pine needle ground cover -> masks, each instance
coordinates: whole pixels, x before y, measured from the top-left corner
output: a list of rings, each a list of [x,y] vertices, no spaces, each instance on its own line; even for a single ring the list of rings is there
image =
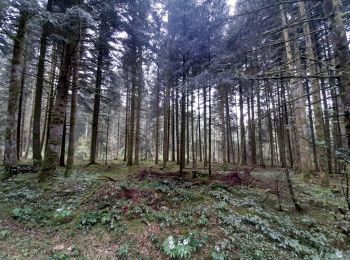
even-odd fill
[[[323,188],[313,180],[300,180],[298,176],[292,176],[296,196],[303,209],[302,213],[296,211],[290,198],[282,169],[223,169],[218,166],[211,179],[199,171],[194,175],[190,171],[180,176],[173,165],[166,169],[146,164],[141,167],[130,168],[119,162],[106,166],[77,166],[73,175],[65,179],[60,172],[51,183],[40,184],[33,180],[36,176],[29,173],[16,175],[6,181],[0,183],[0,259],[349,259],[350,255],[350,215],[346,211],[346,204],[341,193],[340,182],[334,177],[330,188]]]

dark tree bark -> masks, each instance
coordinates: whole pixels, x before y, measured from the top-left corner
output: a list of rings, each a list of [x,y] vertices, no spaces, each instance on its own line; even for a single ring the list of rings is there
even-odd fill
[[[18,21],[16,36],[14,39],[14,43],[12,57],[10,73],[10,80],[8,102],[8,106],[6,126],[5,139],[5,149],[4,160],[6,175],[9,176],[12,174],[12,168],[17,166],[18,161],[17,156],[17,121],[19,106],[19,100],[21,88],[22,77],[26,40],[26,30],[28,19],[28,14],[22,11],[19,16]]]
[[[38,64],[37,69],[35,93],[35,99],[33,121],[33,165],[40,165],[42,160],[41,151],[42,149],[41,142],[45,140],[41,140],[41,120],[42,100],[42,96],[44,83],[45,63],[45,59],[47,48],[47,41],[49,34],[49,29],[48,24],[44,24],[42,33],[40,41],[40,50]],[[48,0],[47,5],[47,11],[52,12],[52,0]]]

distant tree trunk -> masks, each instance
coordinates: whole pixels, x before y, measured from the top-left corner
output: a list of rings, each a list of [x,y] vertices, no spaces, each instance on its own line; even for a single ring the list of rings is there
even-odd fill
[[[183,55],[182,68],[183,69],[182,74],[182,83],[181,110],[181,122],[180,133],[181,137],[180,143],[181,141],[180,150],[180,173],[182,174],[185,167],[185,163],[186,143],[186,94],[186,90],[185,86],[186,82],[186,77],[185,64],[186,62],[185,55]]]
[[[272,116],[272,112],[270,106],[270,97],[268,88],[269,88],[266,83],[265,86],[265,92],[266,104],[267,114],[268,112],[267,118],[267,122],[269,135],[270,151],[270,163],[271,167],[274,166],[274,142],[273,129]]]
[[[142,95],[143,81],[142,60],[142,49],[140,46],[138,49],[137,55],[138,53],[137,66],[138,79],[137,86],[137,99],[136,112],[135,141],[135,153],[134,164],[139,165],[140,144],[140,138],[141,118],[141,111]]]
[[[132,167],[133,163],[133,154],[134,146],[135,124],[135,115],[136,99],[137,77],[137,58],[136,47],[135,43],[132,49],[132,54],[131,75],[131,85],[132,83],[131,94],[130,114],[129,127],[128,148],[127,165]]]
[[[72,82],[71,103],[70,118],[69,137],[69,141],[67,159],[67,163],[66,167],[65,176],[67,177],[71,175],[74,164],[74,160],[76,141],[76,137],[77,115],[78,96],[79,82],[79,68],[80,58],[81,44],[80,40],[77,44],[76,50],[74,54],[72,68]]]
[[[62,167],[65,167],[65,156],[66,144],[66,140],[67,124],[67,116],[65,113],[63,126],[62,141],[60,155],[59,165]]]
[[[229,103],[229,99],[228,86],[226,86],[225,89],[224,100],[225,98],[225,112],[226,116],[225,120],[226,128],[226,138],[227,156],[227,160],[230,164],[231,161],[233,164],[234,161],[234,158],[231,159],[232,143],[232,136],[231,134],[232,132],[230,118]],[[233,156],[233,153],[232,154]]]
[[[129,138],[129,121],[130,103],[130,90],[129,77],[129,73],[127,67],[124,72],[126,75],[125,81],[126,83],[126,98],[125,117],[125,131],[124,150],[124,161],[127,161],[128,142]]]
[[[169,104],[170,88],[169,83],[170,85],[170,80],[168,77],[168,81],[165,87],[164,100],[164,109],[163,132],[163,167],[165,168],[169,158],[169,120]]]
[[[198,139],[199,147],[198,145],[199,153],[199,161],[201,162],[203,161],[202,150],[202,146],[201,129],[201,122],[200,105],[200,91],[198,88],[198,101],[197,99],[198,106],[198,110],[197,108],[198,112]]]
[[[313,155],[313,159],[316,171],[318,172],[319,171],[318,156],[316,146],[315,134],[314,127],[314,121],[312,111],[310,93],[310,89],[309,82],[307,82],[306,85],[307,101],[308,111],[308,115],[310,126],[310,130],[311,140]]]
[[[330,27],[332,43],[335,59],[336,66],[339,79],[340,98],[342,102],[342,111],[344,115],[345,127],[346,140],[348,148],[350,148],[350,54],[347,37],[346,31],[340,10],[340,0],[323,0],[325,16],[327,17]]]
[[[102,70],[104,51],[103,49],[104,47],[102,43],[102,33],[104,26],[101,26],[100,30],[101,30],[99,38],[97,63],[96,76],[95,88],[94,103],[93,113],[92,126],[91,141],[90,156],[90,160],[89,164],[95,164],[96,162],[97,148],[98,130],[99,124],[100,102],[101,96],[102,74]]]
[[[157,65],[157,73],[156,92],[156,124],[155,143],[155,164],[158,164],[159,162],[159,126],[160,122],[159,115],[159,93],[160,89],[159,87],[160,81],[159,83],[160,79],[159,65]]]
[[[39,177],[41,181],[44,181],[46,178],[51,176],[56,171],[57,163],[58,163],[63,131],[63,127],[66,111],[68,95],[69,85],[69,80],[70,70],[72,62],[72,57],[75,50],[76,44],[75,40],[70,40],[66,45],[64,50],[65,54],[62,62],[60,74],[57,86],[57,93],[56,97],[55,104],[52,111],[52,116],[50,124],[50,132],[48,140],[48,146],[39,173]]]
[[[250,101],[251,107],[251,128],[251,146],[252,160],[252,164],[255,165],[257,164],[256,145],[256,132],[255,113],[255,109],[254,100],[255,92],[254,94],[254,89],[252,86],[251,95],[251,103]]]
[[[5,149],[4,160],[6,175],[11,176],[12,172],[12,168],[17,166],[18,161],[17,158],[17,120],[19,105],[19,99],[21,87],[23,65],[26,40],[26,28],[28,20],[28,14],[24,12],[21,12],[19,17],[16,35],[14,39],[13,54],[11,63],[10,80],[8,102],[8,106],[6,126],[5,139]]]
[[[225,96],[224,87],[222,84],[219,88],[220,97],[220,101],[219,108],[220,108],[219,112],[221,129],[221,149],[222,155],[221,153],[223,165],[224,164],[226,164],[227,160],[226,155],[227,157],[227,149],[226,134],[226,130],[225,111]]]
[[[171,126],[172,148],[172,159],[171,157],[172,162],[174,162],[176,161],[175,154],[175,147],[176,149],[175,140],[175,96],[174,98],[175,94],[174,87],[172,87],[172,101],[171,118]]]
[[[186,140],[186,153],[187,151],[186,163],[189,164],[190,160],[190,121],[189,102],[189,88],[187,85],[186,90],[186,135],[187,133]]]
[[[176,128],[175,126],[176,136],[176,154],[177,164],[180,164],[180,145],[179,122],[179,92],[177,87],[176,90],[176,99],[175,110],[176,108],[175,115],[176,119],[175,122]]]
[[[110,107],[110,99],[108,102],[107,122],[106,133],[106,137],[105,154],[105,166],[107,166],[108,158],[108,151],[109,139],[110,123],[110,112],[111,114]]]
[[[207,148],[207,112],[207,91],[206,86],[203,86],[203,113],[204,133],[203,131],[204,139],[203,153],[204,157],[204,168],[208,167],[207,166],[208,161]]]
[[[246,145],[245,138],[245,131],[244,120],[243,101],[243,89],[242,82],[240,82],[239,85],[239,97],[240,115],[240,132],[241,152],[242,156],[241,157],[241,164],[244,165],[247,163]]]
[[[208,98],[209,105],[208,103],[209,109],[209,134],[208,132],[209,136],[208,141],[209,141],[208,154],[209,152],[208,165],[208,173],[211,178],[212,174],[212,115],[211,98],[211,87],[209,84],[209,100]],[[215,141],[215,136],[214,139]],[[215,149],[214,150],[215,152]],[[214,157],[215,159],[215,156]]]
[[[33,95],[32,105],[33,103],[29,119],[29,126],[27,135],[26,142],[24,150],[23,158],[24,160],[28,158],[29,151],[30,145],[32,134],[33,115],[34,113],[34,97]]]
[[[185,167],[185,157],[186,147],[185,149],[186,141],[185,143],[186,135],[186,93],[184,89],[182,90],[181,103],[181,126],[180,131],[181,129],[181,135],[180,139],[181,143],[180,148],[180,173],[182,174]]]
[[[258,155],[260,167],[265,165],[264,161],[263,146],[263,141],[262,122],[262,110],[261,105],[260,86],[258,82],[257,91],[257,101],[258,119]]]
[[[17,160],[20,160],[21,156],[21,152],[22,134],[21,136],[22,130],[22,117],[24,112],[23,110],[24,88],[26,76],[26,50],[24,55],[25,55],[23,63],[22,77],[21,82],[20,95],[19,99],[17,123],[17,149]]]
[[[194,94],[192,90],[191,97],[191,133],[192,151],[192,167],[194,171],[197,169],[197,163],[195,153],[195,146],[194,131],[194,108],[193,110],[194,102]]]
[[[117,128],[117,140],[116,151],[116,155],[115,159],[118,160],[119,160],[119,156],[120,142],[120,111],[118,111],[118,115]]]
[[[41,152],[42,148],[41,143],[41,133],[40,135],[41,129],[41,119],[42,101],[42,97],[44,82],[45,64],[45,60],[47,48],[47,39],[49,35],[49,31],[48,24],[44,24],[43,29],[40,40],[40,50],[38,63],[37,68],[36,82],[35,93],[35,99],[33,121],[33,165],[40,165],[42,160]],[[47,5],[47,11],[51,12],[52,6],[52,0],[48,0]]]

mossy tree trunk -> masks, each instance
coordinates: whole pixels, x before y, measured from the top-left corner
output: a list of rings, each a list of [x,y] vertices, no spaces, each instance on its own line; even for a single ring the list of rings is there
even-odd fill
[[[46,152],[39,173],[39,179],[42,181],[50,177],[55,173],[59,159],[60,155],[62,139],[63,131],[63,127],[65,119],[67,103],[69,86],[69,78],[72,62],[72,57],[74,53],[76,46],[76,41],[70,40],[65,46],[64,50],[64,54],[62,62],[61,69],[58,81],[56,99],[52,110],[51,121],[49,127],[49,131],[48,144]]]

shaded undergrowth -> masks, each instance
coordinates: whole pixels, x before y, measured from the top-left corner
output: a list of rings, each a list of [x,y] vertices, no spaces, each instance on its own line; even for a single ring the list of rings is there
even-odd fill
[[[250,168],[215,172],[210,178],[203,172],[181,174],[171,169],[165,171],[157,168],[131,169],[119,164],[105,168],[101,166],[85,167],[78,167],[73,175],[67,179],[57,176],[53,182],[40,186],[31,175],[18,175],[0,184],[0,258],[71,259],[152,259],[179,258],[204,259],[312,259],[349,258],[349,245],[350,216],[346,211],[336,186],[326,189],[311,181],[306,182],[294,177],[297,197],[306,210],[301,213],[295,211],[289,197],[282,170],[270,169],[254,171]]]

